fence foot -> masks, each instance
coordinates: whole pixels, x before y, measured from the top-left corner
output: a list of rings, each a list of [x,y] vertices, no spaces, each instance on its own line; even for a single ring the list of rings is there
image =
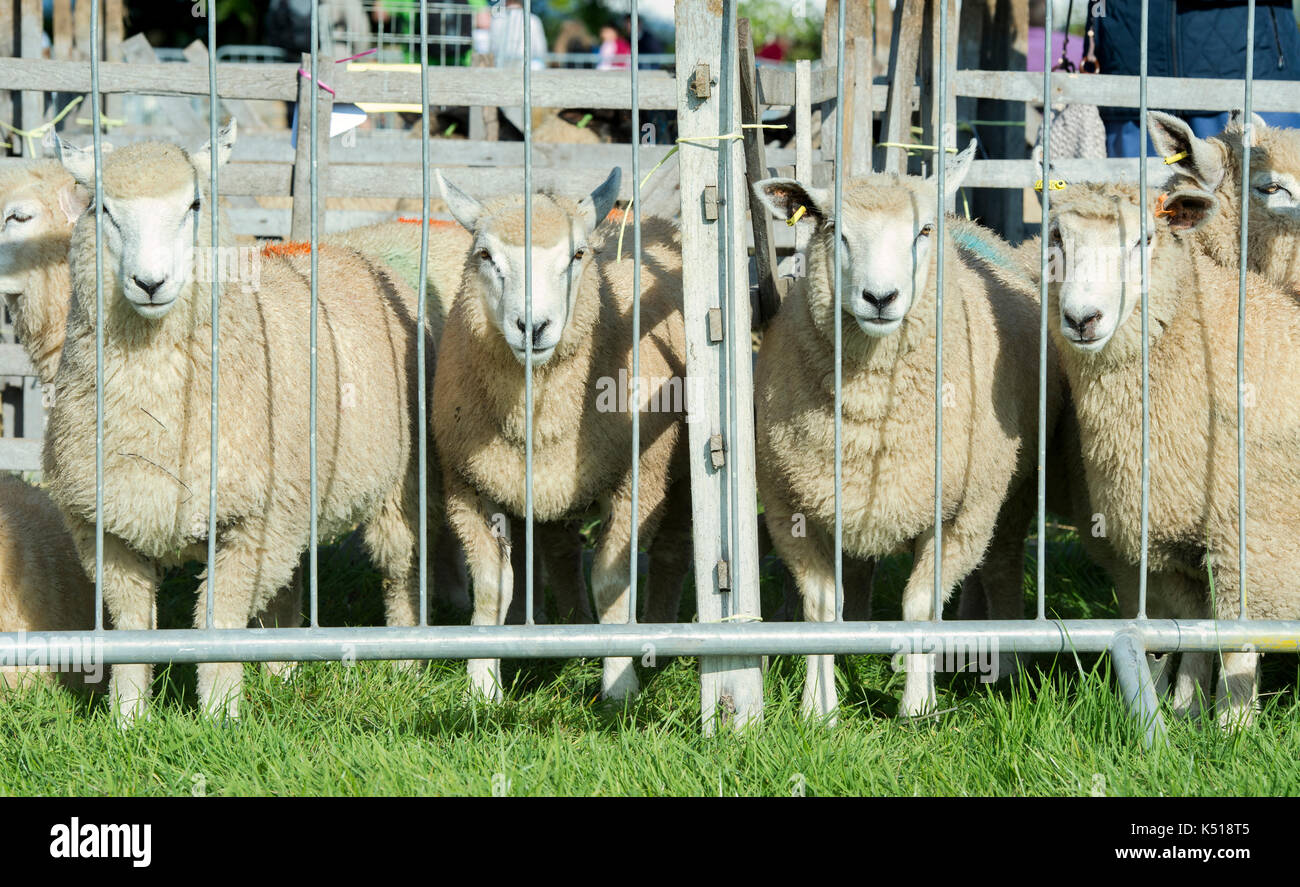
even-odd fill
[[[1134,628],[1118,631],[1110,644],[1110,652],[1115,673],[1124,702],[1142,729],[1144,747],[1149,749],[1158,746],[1164,746],[1168,743],[1166,726],[1160,711],[1156,688],[1149,665],[1143,639]]]

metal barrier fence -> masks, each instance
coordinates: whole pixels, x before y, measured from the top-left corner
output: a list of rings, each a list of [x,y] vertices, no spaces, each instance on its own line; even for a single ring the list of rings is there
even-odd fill
[[[533,451],[532,340],[527,335],[525,562],[526,626],[429,626],[426,594],[422,594],[418,628],[328,628],[319,623],[317,571],[317,407],[318,251],[317,102],[311,106],[311,433],[310,628],[217,630],[213,626],[213,583],[208,579],[205,628],[179,631],[106,631],[103,624],[104,500],[104,368],[102,255],[97,255],[96,610],[95,633],[49,632],[0,638],[17,656],[42,645],[93,638],[106,663],[433,658],[640,656],[649,645],[659,656],[701,656],[703,717],[706,729],[723,720],[739,724],[762,717],[762,678],[758,657],[765,654],[927,653],[937,639],[955,644],[994,638],[1006,652],[1110,652],[1124,699],[1140,719],[1147,743],[1157,742],[1164,730],[1146,657],[1146,651],[1211,652],[1251,649],[1264,653],[1300,650],[1300,623],[1250,620],[1246,608],[1244,369],[1248,196],[1243,187],[1237,373],[1239,385],[1237,423],[1241,595],[1239,620],[1155,620],[1146,615],[1150,442],[1148,314],[1149,255],[1142,251],[1142,557],[1138,612],[1133,620],[1059,620],[1046,618],[1046,536],[1048,245],[1044,237],[1041,262],[1037,500],[1037,604],[1034,618],[1008,621],[943,622],[942,544],[944,212],[938,214],[937,344],[935,402],[935,576],[929,621],[843,621],[842,292],[839,227],[843,203],[843,175],[835,175],[835,620],[824,624],[748,624],[759,620],[749,341],[749,302],[736,249],[744,175],[736,83],[736,3],[724,2],[718,12],[695,0],[683,0],[678,7],[678,57],[705,59],[690,78],[680,70],[678,84],[682,177],[682,215],[689,375],[703,369],[711,383],[691,406],[690,441],[698,624],[636,625],[636,557],[630,570],[631,614],[627,625],[534,625]],[[211,454],[207,543],[208,565],[217,562],[219,286],[215,273],[212,287]],[[532,328],[533,298],[531,272],[532,193],[531,70],[524,65],[525,324]],[[633,339],[640,342],[641,154],[633,144]],[[941,149],[953,143],[946,112],[949,7],[939,4],[938,129]],[[420,516],[425,517],[428,478],[423,475],[428,442],[423,339],[418,337]],[[429,260],[430,139],[427,125],[422,134],[421,281]],[[1140,87],[1140,143],[1146,144],[1148,11],[1143,3]],[[102,243],[103,217],[100,127],[94,127],[96,243]],[[638,55],[634,45],[629,69],[634,133],[639,131]],[[429,107],[429,43],[420,40],[421,91],[426,120]],[[717,187],[717,223],[706,226],[700,199],[706,187]],[[726,471],[709,468],[709,440],[722,435]],[[844,113],[835,118],[835,170],[843,170]],[[1051,42],[1044,49],[1043,104],[1052,98]],[[1251,114],[1253,42],[1247,39],[1246,120]],[[428,556],[422,524],[418,568],[421,589],[427,589]],[[710,308],[721,309],[722,345],[707,335]],[[217,107],[218,53],[209,54],[209,95]],[[838,4],[838,60],[845,60],[845,5]],[[633,490],[637,488],[639,417],[633,408]],[[91,57],[91,95],[99,107],[99,57]],[[946,164],[936,163],[938,204],[945,206]],[[210,194],[219,194],[218,159],[212,151]],[[211,237],[215,270],[219,213],[213,212]],[[1049,126],[1044,133],[1044,170],[1052,164]],[[208,46],[215,46],[215,16],[208,16]],[[1147,165],[1138,163],[1140,188],[1146,195]],[[1050,187],[1042,188],[1044,223],[1050,208]],[[98,13],[92,15],[92,45],[98,45]],[[844,64],[837,71],[838,94],[844,96]],[[633,349],[632,376],[638,379],[639,349]],[[1052,3],[1046,6],[1046,33],[1052,32]],[[631,550],[637,552],[638,526],[633,518]],[[1250,0],[1248,33],[1253,33],[1255,2]],[[212,144],[218,144],[216,115],[210,121]],[[312,53],[311,83],[317,80],[316,53]],[[425,299],[420,299],[418,323],[424,324]],[[1141,236],[1145,244],[1148,220],[1142,213]],[[421,14],[422,38],[429,16]],[[639,19],[632,3],[633,32]]]

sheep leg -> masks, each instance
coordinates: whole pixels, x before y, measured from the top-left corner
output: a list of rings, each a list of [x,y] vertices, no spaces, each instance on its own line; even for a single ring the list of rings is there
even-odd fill
[[[154,562],[138,554],[117,536],[105,532],[103,591],[105,607],[115,629],[130,630],[153,630],[157,624],[156,594],[159,581],[159,573]],[[152,666],[148,664],[119,664],[112,666],[109,687],[109,700],[121,723],[125,725],[146,714],[152,679]],[[71,533],[87,577],[93,582],[95,578],[95,524],[65,514],[65,520]]]
[[[475,490],[453,470],[445,473],[447,494],[446,509],[447,521],[463,545],[471,579],[474,604],[471,625],[503,625],[513,593],[513,570],[511,564],[510,522],[503,509],[487,499],[481,499]],[[470,659],[467,664],[471,694],[490,701],[500,701],[502,695],[500,659]]]
[[[363,526],[363,539],[372,560],[382,575],[382,591],[385,607],[386,625],[413,627],[418,623],[421,598],[427,591],[420,587],[418,564],[418,489],[413,471],[402,486],[391,491],[375,513]],[[394,664],[400,669],[409,670],[415,666],[414,660],[395,660]],[[435,531],[438,524],[430,520],[428,526],[430,543],[436,543]],[[434,545],[430,544],[427,549],[434,550]]]
[[[967,577],[975,576],[986,597],[988,617],[993,620],[1024,619],[1024,560],[1026,533],[1031,520],[1036,512],[1036,485],[1031,476],[1003,503],[993,535],[982,563],[976,572]],[[999,653],[997,678],[1010,678],[1020,670],[1019,658],[1013,653]]]
[[[584,576],[582,554],[582,538],[578,526],[572,522],[556,522],[536,525],[541,547],[541,554],[546,580],[555,598],[559,621],[590,624],[594,621]]]
[[[933,580],[935,568],[934,535],[932,528],[917,539],[914,565],[903,594],[903,617],[905,621],[921,621],[934,619],[933,594]],[[943,541],[942,580],[945,602],[958,581],[970,573],[979,562],[988,542],[988,535],[977,538],[954,528],[944,527]],[[905,716],[918,716],[934,710],[936,703],[934,676],[935,654],[913,653],[902,656],[906,673],[904,691],[899,713]]]
[[[245,628],[254,613],[267,606],[271,599],[292,582],[294,573],[302,563],[297,548],[267,545],[266,539],[273,534],[259,524],[251,527],[242,525],[228,529],[218,543],[215,564],[208,564],[198,588],[194,619],[195,628],[206,626],[207,595],[210,577],[215,576],[217,584],[213,596],[213,628],[220,630]],[[198,696],[201,710],[210,717],[237,718],[243,678],[243,664],[239,662],[198,663]]]
[[[1248,728],[1253,722],[1257,698],[1260,654],[1254,651],[1223,653],[1216,693],[1216,707],[1220,728],[1231,731]]]
[[[258,613],[253,622],[256,627],[271,628],[300,627],[302,623],[302,603],[304,595],[303,566],[301,560],[295,568],[290,583],[278,591],[268,604]],[[268,661],[263,663],[264,667],[269,674],[286,681],[291,677],[297,666],[297,662]]]

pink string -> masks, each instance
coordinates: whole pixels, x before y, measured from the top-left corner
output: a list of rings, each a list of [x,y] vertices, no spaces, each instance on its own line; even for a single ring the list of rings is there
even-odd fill
[[[336,63],[340,63],[349,61],[374,53],[378,52],[378,47],[374,47],[348,57],[336,60]]]
[[[336,91],[323,82],[318,79],[316,82],[318,86],[333,95],[337,95]],[[297,69],[300,76],[310,79],[310,73],[302,68]]]

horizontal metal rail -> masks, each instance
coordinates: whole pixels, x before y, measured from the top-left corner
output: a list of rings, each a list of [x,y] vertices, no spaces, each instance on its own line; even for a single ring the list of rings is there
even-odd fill
[[[1164,620],[1116,620],[781,623],[542,625],[205,630],[181,629],[134,631],[0,633],[0,665],[41,662],[55,650],[93,648],[96,661],[105,664],[134,663],[268,661],[347,661],[361,659],[429,659],[713,656],[734,655],[884,654],[969,649],[996,639],[999,653],[1102,653],[1111,649],[1119,632],[1133,632],[1150,652],[1300,652],[1300,624],[1282,621],[1196,620],[1179,622]]]

